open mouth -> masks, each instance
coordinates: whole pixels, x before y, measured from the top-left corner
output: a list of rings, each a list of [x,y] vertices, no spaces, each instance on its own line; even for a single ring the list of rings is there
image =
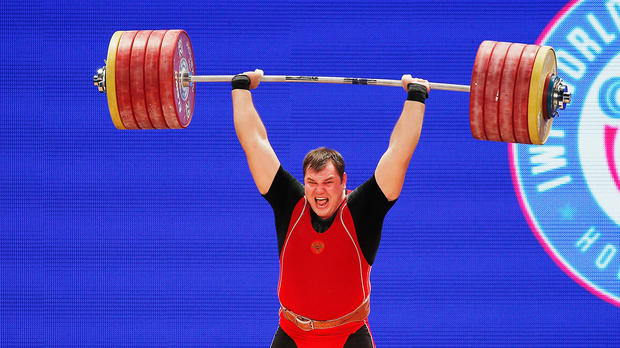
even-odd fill
[[[328,204],[328,198],[315,198],[316,206],[319,208],[326,208]]]
[[[620,179],[619,175],[615,161],[615,144],[617,137],[618,128],[607,126],[605,128],[605,144],[606,156],[609,170],[616,186],[620,192]]]

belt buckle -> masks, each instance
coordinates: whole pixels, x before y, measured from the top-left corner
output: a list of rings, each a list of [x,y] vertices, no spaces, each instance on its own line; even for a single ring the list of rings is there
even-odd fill
[[[309,331],[314,330],[313,320],[310,319],[305,317],[299,316],[295,316],[295,319],[298,327],[305,331]],[[308,326],[309,324],[309,328],[307,328]]]

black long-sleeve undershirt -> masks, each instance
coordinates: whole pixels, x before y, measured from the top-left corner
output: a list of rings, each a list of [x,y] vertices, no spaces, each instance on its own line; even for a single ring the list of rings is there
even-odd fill
[[[395,202],[387,199],[379,187],[373,174],[371,178],[351,192],[347,198],[347,203],[352,216],[358,240],[363,254],[369,265],[373,264],[379,245],[384,217]],[[291,218],[295,205],[304,195],[304,186],[280,165],[269,190],[263,197],[270,203],[274,212],[276,229],[278,241],[278,252],[281,254]],[[312,225],[317,232],[321,233],[327,230],[333,222],[337,212],[331,217],[327,219],[321,219],[311,210]]]

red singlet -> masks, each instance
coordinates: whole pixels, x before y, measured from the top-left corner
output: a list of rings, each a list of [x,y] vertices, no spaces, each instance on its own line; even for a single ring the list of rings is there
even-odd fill
[[[329,229],[322,233],[316,233],[311,224],[310,206],[304,197],[295,205],[280,258],[280,275],[278,287],[278,294],[280,302],[283,306],[299,315],[315,320],[330,320],[339,318],[353,312],[369,297],[370,291],[369,275],[371,268],[364,257],[358,242],[352,218],[345,199]],[[296,343],[299,348],[310,347],[342,347],[349,336],[363,326],[367,321],[351,323],[328,329],[317,329],[305,332],[280,315],[280,326]]]

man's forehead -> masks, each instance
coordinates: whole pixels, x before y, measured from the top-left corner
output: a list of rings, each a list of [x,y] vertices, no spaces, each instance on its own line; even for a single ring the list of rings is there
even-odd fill
[[[339,178],[338,175],[331,174],[325,175],[316,175],[308,174],[308,172],[305,178],[308,180],[318,181],[323,180],[328,180],[335,179]]]
[[[328,179],[334,177],[339,177],[337,170],[335,168],[332,163],[328,163],[325,167],[318,171],[313,170],[312,168],[307,168],[305,178],[310,179]]]

